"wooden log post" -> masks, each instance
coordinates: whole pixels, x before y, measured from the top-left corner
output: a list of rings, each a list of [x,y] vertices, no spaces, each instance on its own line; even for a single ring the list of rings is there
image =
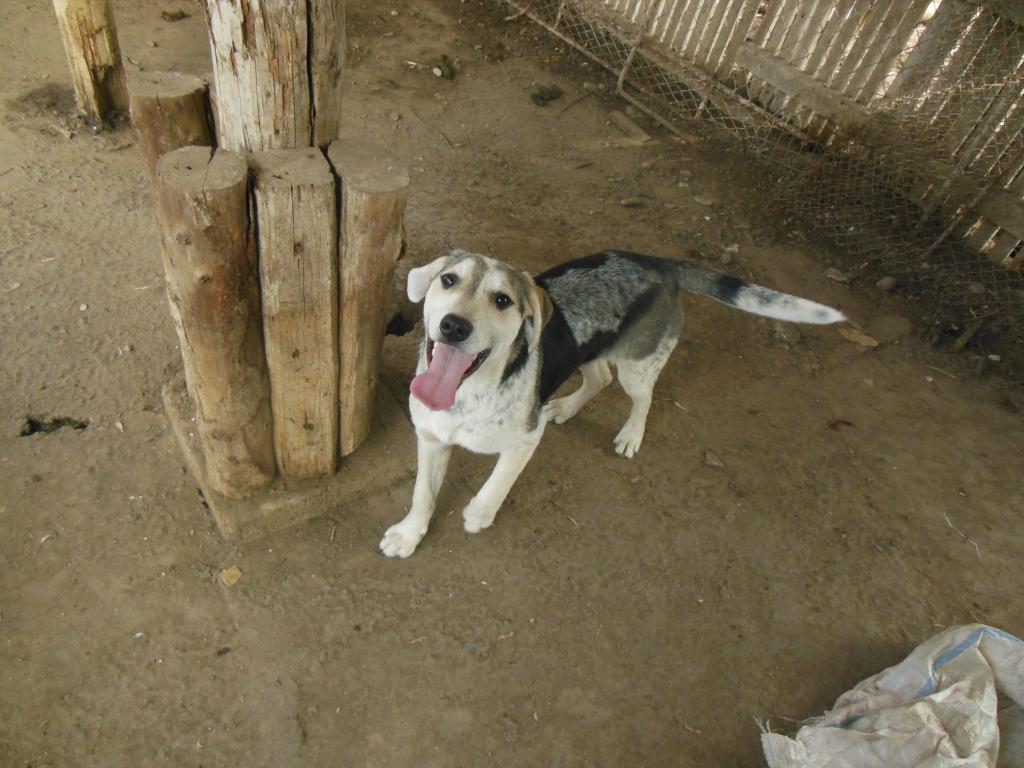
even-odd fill
[[[197,77],[183,73],[151,71],[133,75],[127,79],[131,118],[138,134],[145,163],[151,180],[155,181],[156,166],[160,157],[169,152],[185,146],[209,146],[213,143],[208,114],[208,91],[206,83]]]
[[[379,359],[387,321],[388,301],[396,265],[402,254],[404,234],[404,217],[409,181],[408,171],[376,144],[359,140],[337,140],[330,145],[328,156],[340,181],[339,261],[340,303],[340,449],[343,456],[352,453],[368,436],[371,421],[374,391],[377,383]]]
[[[344,20],[344,0],[307,0],[301,4],[291,0],[210,0],[206,2],[216,95],[214,111],[220,145],[229,149],[250,151],[328,145],[338,134],[345,41]]]
[[[79,111],[88,119],[95,122],[104,122],[128,108],[125,74],[110,0],[54,0],[54,5],[70,68]]]
[[[254,153],[248,158],[255,175],[254,192],[257,217],[264,337],[271,384],[275,453],[283,477],[311,477],[335,472],[338,450],[339,377],[338,350],[337,218],[334,176],[325,158],[317,148],[274,150]]]
[[[206,463],[208,481],[214,489],[228,497],[241,498],[268,484],[274,473],[269,381],[263,351],[256,258],[248,215],[248,170],[244,159],[235,153],[203,147],[185,147],[165,155],[157,162],[156,209],[169,302],[178,334],[187,384],[195,404],[196,424]]]

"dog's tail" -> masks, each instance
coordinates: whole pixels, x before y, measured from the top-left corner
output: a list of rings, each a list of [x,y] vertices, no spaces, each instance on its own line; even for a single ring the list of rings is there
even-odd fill
[[[673,262],[676,282],[681,290],[708,296],[729,306],[754,314],[786,321],[822,325],[845,321],[845,315],[833,308],[805,299],[772,290],[759,285],[746,283],[738,278],[712,270],[695,263],[683,261]]]

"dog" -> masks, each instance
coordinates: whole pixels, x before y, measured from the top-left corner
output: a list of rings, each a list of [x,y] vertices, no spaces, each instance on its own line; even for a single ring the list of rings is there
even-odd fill
[[[499,455],[493,472],[463,511],[464,530],[473,534],[490,526],[511,488],[531,458],[549,422],[563,424],[612,381],[611,364],[632,404],[627,420],[614,439],[614,452],[631,460],[641,446],[655,382],[679,339],[683,317],[678,292],[703,294],[732,307],[769,318],[812,324],[829,324],[846,320],[840,311],[805,299],[780,293],[692,263],[611,250],[563,263],[534,278],[488,256],[458,250],[408,272],[407,293],[413,303],[423,302],[424,337],[415,377],[410,386],[410,411],[417,435],[418,467],[411,508],[405,518],[388,528],[379,545],[384,556],[404,558],[412,554],[426,532],[454,444],[474,452]],[[583,384],[570,395],[548,400],[579,369]]]

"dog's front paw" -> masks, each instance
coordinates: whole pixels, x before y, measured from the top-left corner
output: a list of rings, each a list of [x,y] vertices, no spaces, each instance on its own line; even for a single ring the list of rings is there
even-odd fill
[[[576,414],[578,409],[574,407],[571,397],[567,396],[550,401],[543,406],[542,415],[545,420],[557,424],[561,424],[569,420]]]
[[[464,526],[464,530],[470,533],[477,533],[489,527],[493,524],[497,512],[497,508],[478,502],[474,498],[466,507],[463,511]]]
[[[644,426],[642,423],[638,428],[634,427],[627,423],[620,431],[614,440],[614,445],[615,453],[628,459],[634,458],[640,447],[644,436]]]
[[[406,558],[413,553],[425,534],[425,530],[417,530],[401,522],[390,527],[385,533],[379,545],[380,550],[385,556],[390,557]]]

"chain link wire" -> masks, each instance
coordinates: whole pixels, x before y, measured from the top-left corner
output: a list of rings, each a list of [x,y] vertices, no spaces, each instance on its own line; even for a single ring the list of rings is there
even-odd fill
[[[926,34],[929,19],[909,15],[928,2],[883,3],[879,0],[772,0],[755,4],[748,29],[729,34],[729,14],[742,14],[751,0],[733,0],[725,12],[706,11],[713,23],[702,31],[695,22],[684,37],[677,7],[688,0],[620,0],[603,5],[595,0],[508,0],[511,4],[616,75],[620,94],[670,129],[681,132],[696,119],[737,140],[779,181],[777,202],[792,216],[827,238],[849,256],[851,266],[862,278],[896,277],[901,290],[916,299],[936,333],[955,334],[979,320],[993,318],[1007,340],[1019,346],[1024,323],[1024,274],[1017,267],[1024,256],[1019,238],[1024,222],[1016,222],[1016,233],[1005,230],[983,216],[992,194],[1019,201],[1024,194],[1024,29],[982,7],[955,0],[929,20],[936,27]],[[774,45],[778,51],[794,54],[785,63],[845,98],[847,119],[827,119],[811,109],[799,88],[785,93],[731,61],[740,45]],[[865,9],[893,14],[869,40],[857,13]],[[706,55],[703,68],[686,62],[684,47]],[[664,43],[673,30],[686,46]],[[772,1],[782,3],[768,29]],[[848,42],[841,34],[845,28],[861,36]],[[701,43],[702,32],[715,38]],[[788,18],[792,28],[779,31]],[[801,2],[806,15],[796,15]]]

